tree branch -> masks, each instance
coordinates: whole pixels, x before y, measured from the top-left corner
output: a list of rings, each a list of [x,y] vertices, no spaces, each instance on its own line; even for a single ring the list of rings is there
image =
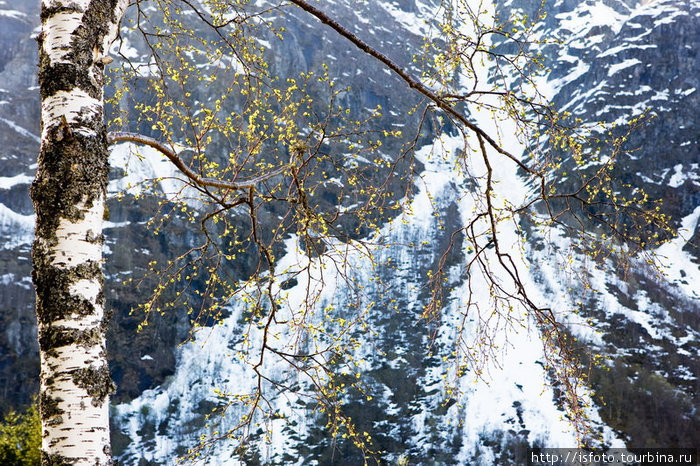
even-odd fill
[[[254,188],[256,184],[283,173],[289,168],[289,165],[285,165],[274,170],[254,178],[237,182],[232,182],[209,178],[202,177],[190,169],[175,151],[156,139],[136,133],[126,132],[110,132],[108,135],[108,141],[110,145],[118,142],[132,142],[146,145],[157,150],[168,158],[173,165],[192,182],[201,187],[210,187],[234,190],[244,190]]]
[[[538,172],[523,163],[514,155],[504,149],[479,126],[471,122],[463,115],[452,107],[448,102],[412,76],[386,56],[363,41],[336,21],[331,18],[322,11],[303,0],[288,0],[292,3],[312,15],[347,39],[364,52],[378,60],[394,72],[412,88],[416,90],[430,100],[438,107],[457,120],[462,124],[484,139],[491,147],[517,164],[521,169],[534,176],[542,176]]]

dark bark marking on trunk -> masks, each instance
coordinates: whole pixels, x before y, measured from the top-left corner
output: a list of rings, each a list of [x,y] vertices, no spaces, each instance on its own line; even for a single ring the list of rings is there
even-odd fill
[[[109,170],[106,129],[102,116],[89,115],[85,120],[77,121],[77,125],[92,129],[98,137],[87,137],[71,131],[66,135],[66,128],[58,127],[51,130],[62,134],[50,133],[42,146],[39,164],[42,168],[32,186],[31,193],[36,206],[42,205],[46,207],[36,209],[37,213],[48,212],[47,219],[37,217],[37,237],[52,238],[60,218],[79,219],[80,215],[73,206],[87,196],[88,207],[98,193],[105,194]],[[102,2],[93,1],[88,7],[70,45],[71,53],[65,58],[73,63],[50,64],[50,59],[40,45],[40,56],[39,81],[42,100],[60,91],[70,91],[78,87],[96,100],[102,100],[103,66],[94,66],[94,54],[96,48],[101,52],[103,38],[108,30],[109,19],[113,19],[114,8],[113,1],[107,6]],[[62,8],[42,8],[42,18],[47,18],[58,12],[79,11],[70,6]]]
[[[107,365],[99,367],[92,367],[77,369],[72,375],[74,381],[76,385],[84,389],[92,398],[92,402],[94,406],[99,406],[116,388],[111,378],[109,369]]]
[[[40,18],[42,22],[47,19],[58,13],[64,12],[68,13],[75,12],[79,12],[83,9],[78,5],[74,4],[70,4],[65,6],[45,6],[42,2],[40,13]]]
[[[34,254],[35,266],[33,273],[33,279],[38,291],[38,298],[41,304],[42,312],[42,321],[50,322],[71,317],[68,312],[80,315],[89,315],[94,313],[93,304],[86,300],[73,296],[70,292],[70,286],[82,279],[93,279],[98,278],[101,285],[103,281],[101,270],[101,264],[95,262],[82,264],[68,269],[61,269],[50,264],[51,259],[42,251]],[[97,300],[97,304],[103,304],[104,297],[101,293]]]
[[[52,65],[48,56],[43,53],[43,47],[40,47],[40,69],[39,73],[40,91],[42,98],[50,96],[61,90],[68,91],[77,87],[96,99],[101,99],[103,90],[104,64],[96,60],[96,52],[100,57],[106,53],[103,49],[103,39],[109,31],[109,25],[115,21],[114,12],[117,2],[113,0],[109,2],[99,1],[92,1],[83,13],[82,21],[72,36],[72,42],[67,46],[70,51],[64,58],[71,63],[61,63]],[[65,7],[41,7],[41,19],[48,18],[58,13],[82,12],[77,6],[69,5]],[[39,37],[40,45],[44,38]]]
[[[42,450],[41,458],[41,462],[42,466],[71,466],[73,462],[68,462],[67,458],[60,455],[51,455],[47,454]]]
[[[50,419],[61,415],[65,412],[58,407],[58,400],[44,393],[41,393],[39,398],[41,414],[43,419]]]
[[[92,347],[99,343],[103,334],[101,329],[94,328],[87,330],[82,330],[52,326],[40,331],[39,340],[41,346],[48,356],[57,356],[55,349],[67,346],[73,344],[81,345],[87,347]]]
[[[31,194],[36,206],[44,206],[37,209],[37,237],[46,238],[55,238],[55,232],[61,217],[71,220],[80,220],[83,216],[75,206],[86,198],[88,208],[99,193],[105,194],[109,171],[105,124],[100,120],[88,126],[97,131],[98,137],[87,137],[80,134],[76,134],[50,144],[44,144],[39,155],[41,168],[31,187]],[[60,127],[53,130],[60,131]]]
[[[81,68],[82,64],[70,63],[65,63],[49,64],[49,57],[43,54],[39,60],[45,62],[40,68],[38,78],[41,84],[40,91],[42,98],[50,97],[60,90],[69,91],[77,87],[81,89],[95,99],[100,99],[102,94],[101,87],[102,72],[97,75],[89,73],[89,68]],[[95,86],[96,83],[101,86]]]

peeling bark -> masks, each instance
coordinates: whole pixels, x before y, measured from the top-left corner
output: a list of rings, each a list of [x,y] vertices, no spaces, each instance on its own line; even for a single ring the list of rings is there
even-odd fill
[[[108,169],[107,133],[103,119],[103,82],[105,57],[118,29],[119,22],[127,4],[127,0],[43,0],[41,9],[42,31],[39,35],[39,80],[42,103],[42,132],[37,174],[31,189],[36,215],[36,237],[33,247],[33,279],[37,296],[37,311],[41,364],[42,465],[106,465],[112,463],[109,441],[108,397],[113,389],[106,358],[105,339],[107,318],[104,307],[102,261],[102,221],[104,215]]]

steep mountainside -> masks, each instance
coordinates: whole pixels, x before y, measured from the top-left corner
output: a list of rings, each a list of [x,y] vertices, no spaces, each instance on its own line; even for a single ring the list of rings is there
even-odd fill
[[[592,422],[606,446],[677,447],[699,445],[700,309],[700,113],[700,4],[690,0],[548,0],[530,48],[541,53],[548,72],[537,82],[556,106],[587,122],[616,122],[616,134],[624,134],[632,117],[645,113],[652,118],[631,132],[614,172],[620,192],[640,187],[657,199],[681,234],[655,252],[667,260],[667,277],[660,277],[640,258],[632,257],[626,267],[612,259],[593,264],[561,234],[528,229],[522,266],[536,298],[552,307],[583,346],[606,359],[590,370]],[[396,217],[381,227],[384,249],[377,247],[375,262],[354,251],[346,261],[352,282],[366,284],[361,294],[337,274],[312,267],[307,279],[292,274],[311,264],[294,236],[286,239],[280,269],[287,267],[290,280],[284,283],[286,314],[299,307],[305,289],[325,282],[313,320],[331,316],[338,327],[360,316],[366,327],[355,328],[337,343],[349,346],[352,360],[334,360],[339,384],[358,376],[367,391],[348,391],[344,403],[358,430],[373,433],[371,446],[387,464],[518,464],[527,446],[571,447],[576,437],[561,408],[560,387],[552,386],[539,338],[527,316],[517,315],[497,335],[492,365],[471,365],[457,378],[451,356],[462,327],[467,337],[478,338],[483,324],[474,314],[463,315],[470,288],[478,289],[473,298],[487,307],[489,294],[462,271],[472,255],[463,237],[451,234],[466,225],[476,202],[471,193],[478,182],[456,171],[448,153],[460,150],[459,137],[429,121],[418,139],[413,195],[403,201],[414,214]],[[163,262],[196,243],[196,229],[175,217],[165,234],[153,235],[147,221],[159,210],[158,200],[176,188],[173,169],[154,152],[142,151],[142,160],[130,154],[131,146],[122,143],[114,149],[106,267],[108,304],[115,312],[110,337],[112,369],[119,390],[115,396],[113,446],[123,464],[167,464],[199,443],[201,435],[216,436],[237,425],[246,410],[233,404],[222,419],[207,416],[236,394],[255,389],[250,365],[238,353],[260,342],[241,338],[247,315],[244,301],[233,301],[222,324],[203,328],[190,343],[180,346],[192,326],[191,316],[177,309],[153,317],[150,325],[135,333],[142,316],[128,311],[145,298],[153,282],[146,279],[139,288],[124,280],[141,277],[152,260]],[[35,86],[36,43],[31,38],[38,16],[36,2],[0,2],[0,249],[0,412],[25,404],[37,388],[38,363],[29,256],[34,218],[28,194],[38,147],[38,99]],[[283,77],[328,66],[329,74],[351,89],[340,100],[359,116],[381,104],[385,113],[376,123],[378,129],[412,128],[419,116],[407,116],[420,99],[386,69],[299,10],[288,7],[271,15],[272,22],[285,23],[284,42],[261,36],[261,44],[271,47],[270,64]],[[271,414],[252,432],[244,464],[361,464],[361,454],[347,438],[331,439],[325,417],[302,394],[315,391],[309,380],[274,358],[264,369],[271,380],[284,381],[286,388],[265,386]],[[412,57],[421,50],[420,38],[441,2],[426,0],[323,1],[338,21],[415,73]],[[443,258],[448,271],[444,306],[430,322],[418,318],[428,301],[427,274]],[[518,200],[529,189],[515,170],[505,166],[497,169],[502,196]],[[497,0],[494,8],[503,17],[519,10],[533,18],[542,10],[540,0]],[[134,62],[148,62],[147,52],[134,31],[124,31],[123,53]],[[223,439],[208,450],[210,464],[229,464],[235,442]],[[245,254],[227,270],[232,281],[244,279],[254,266],[254,257]],[[350,203],[349,193],[328,183],[327,203]],[[144,189],[157,195],[138,196],[134,185],[144,178],[166,178]],[[125,99],[125,108],[148,96],[138,85]],[[559,169],[562,190],[572,183],[565,174],[575,162],[565,159]],[[505,144],[522,153],[528,148],[514,138]],[[399,200],[406,188],[399,179],[394,189]],[[516,245],[516,231],[504,233]]]
[[[34,292],[31,280],[30,248],[33,232],[32,205],[29,196],[29,185],[33,178],[33,166],[39,146],[39,118],[38,89],[36,85],[36,44],[30,37],[34,26],[38,21],[38,6],[31,2],[4,2],[0,3],[0,83],[0,167],[0,303],[0,392],[2,396],[0,411],[17,404],[26,404],[38,387],[38,364],[35,319],[33,309]]]
[[[646,123],[631,132],[614,172],[621,193],[642,187],[652,198],[664,200],[663,208],[681,234],[658,251],[668,265],[666,280],[659,280],[642,261],[633,261],[629,267],[607,276],[595,272],[590,278],[592,287],[602,293],[578,295],[586,304],[584,314],[597,322],[596,326],[605,332],[599,350],[610,357],[610,372],[594,370],[592,377],[598,403],[606,405],[599,412],[610,426],[623,432],[628,445],[697,445],[698,401],[698,331],[700,304],[697,245],[700,211],[698,168],[700,161],[698,130],[700,118],[694,110],[700,102],[697,52],[700,22],[700,5],[691,1],[609,2],[557,2],[545,21],[552,37],[562,41],[562,45],[542,47],[553,68],[548,80],[555,105],[586,121],[600,120],[617,123],[618,134],[626,133],[628,123],[643,112],[648,116]],[[654,419],[659,429],[645,429],[637,423],[640,418]],[[532,253],[540,262],[545,260],[543,253]],[[571,168],[564,162],[562,172]]]

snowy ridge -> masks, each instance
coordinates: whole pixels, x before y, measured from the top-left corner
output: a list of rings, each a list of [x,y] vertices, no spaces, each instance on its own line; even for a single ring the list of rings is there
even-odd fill
[[[669,280],[678,286],[689,296],[700,299],[700,290],[697,285],[700,283],[700,264],[692,260],[688,252],[684,251],[684,247],[688,244],[689,239],[693,232],[697,230],[700,225],[700,205],[693,212],[693,213],[682,219],[679,235],[674,239],[658,248],[656,252],[668,265],[665,272]]]
[[[534,322],[525,309],[518,307],[508,311],[508,323],[479,322],[494,309],[486,277],[478,276],[470,284],[464,283],[456,287],[449,298],[441,331],[444,348],[453,348],[465,315],[467,319],[466,332],[475,341],[478,334],[485,333],[496,337],[491,342],[498,351],[481,368],[478,360],[475,368],[457,381],[459,392],[463,393],[462,419],[450,419],[462,425],[464,447],[457,460],[457,464],[494,464],[499,461],[491,449],[483,447],[490,433],[514,431],[523,436],[531,443],[551,447],[564,447],[576,444],[576,436],[571,425],[555,404],[551,382],[544,368],[545,357],[539,333]],[[501,163],[495,175],[501,196],[513,198],[526,192],[523,184],[515,175],[515,169]],[[512,253],[515,258],[521,257],[520,242],[513,223],[504,222],[499,232],[502,251]],[[463,188],[457,192],[460,215],[465,226],[473,218],[475,206],[472,191]],[[523,272],[526,287],[532,291],[536,302],[556,306],[537,293],[538,287],[528,273],[537,263],[518,262],[518,268]],[[449,164],[438,165],[426,163],[426,173],[435,173],[437,180],[450,173]],[[610,445],[622,446],[610,430],[605,430],[605,442]],[[454,191],[461,177],[455,175],[447,189]],[[452,151],[459,150],[460,140],[452,141]],[[596,424],[601,422],[594,411],[590,415]],[[457,264],[453,273],[459,274],[463,265]],[[473,302],[475,310],[464,307],[467,302]],[[436,182],[429,191],[433,192],[440,185]],[[468,250],[464,262],[470,259]],[[563,289],[559,296],[567,296]],[[482,326],[494,326],[483,330]]]
[[[602,315],[584,318],[585,314],[567,312],[559,314],[560,321],[565,322],[575,336],[600,352],[610,354],[611,343],[614,350],[608,364],[612,364],[615,358],[625,355],[649,354],[652,359],[664,359],[668,350],[687,356],[689,362],[677,361],[668,372],[656,369],[665,377],[673,376],[690,381],[697,380],[693,370],[692,361],[700,357],[698,346],[687,343],[700,340],[700,330],[685,322],[676,320],[675,311],[692,312],[692,306],[687,309],[668,309],[665,304],[652,294],[653,289],[634,288],[625,280],[608,272],[614,268],[610,261],[606,262],[605,267],[591,262],[589,258],[577,251],[564,235],[548,232],[548,245],[544,248],[528,248],[529,261],[539,264],[535,277],[545,296],[552,300],[552,307],[559,309],[581,309],[586,307],[601,311]],[[688,240],[686,234],[696,226],[700,217],[700,206],[694,213],[684,219],[681,234],[655,251],[662,264],[664,275],[653,278],[669,296],[677,296],[689,303],[700,299],[696,284],[700,282],[700,268],[683,249]],[[641,330],[640,341],[633,347],[629,348],[603,337],[611,330],[611,326],[623,322],[635,323]],[[631,268],[644,271],[652,278],[655,273],[642,257],[632,257]],[[573,297],[569,300],[561,300],[568,294]],[[570,271],[563,274],[562,269]]]
[[[16,124],[10,120],[4,118],[0,118],[0,121],[4,123],[10,127],[14,130],[19,134],[23,136],[31,139],[36,142],[40,142],[40,138],[28,130]],[[0,102],[1,104],[6,102]]]
[[[24,174],[21,174],[10,177],[0,177],[0,189],[4,189],[8,190],[15,186],[19,185],[23,185],[30,184],[33,179],[31,176]]]
[[[15,19],[26,19],[26,14],[20,11],[14,10],[0,10],[0,16],[3,16]],[[1,2],[0,6],[4,6],[6,2]]]
[[[431,29],[429,18],[433,12],[433,8],[421,2],[415,2],[415,9],[418,10],[417,13],[411,13],[404,11],[400,8],[400,3],[395,1],[378,1],[378,5],[391,15],[393,19],[404,27],[404,29],[418,36],[428,36]]]

